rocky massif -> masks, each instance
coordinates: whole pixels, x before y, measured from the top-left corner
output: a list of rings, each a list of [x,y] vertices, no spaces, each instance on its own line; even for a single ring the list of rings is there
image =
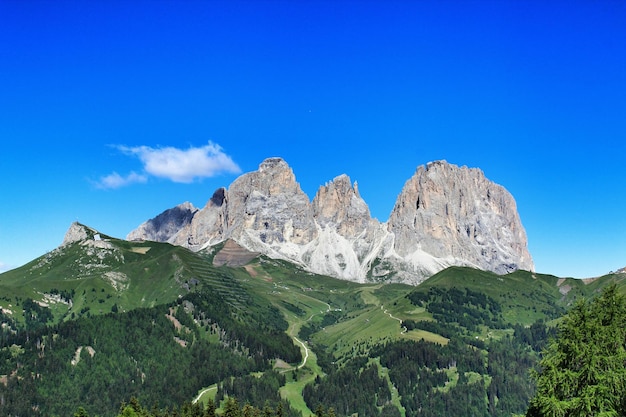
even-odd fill
[[[352,184],[347,175],[341,175],[320,187],[312,202],[301,189],[291,168],[281,158],[270,158],[261,163],[258,170],[240,176],[227,188],[218,188],[202,210],[186,203],[168,210],[141,225],[127,236],[128,240],[155,240],[184,246],[197,251],[231,239],[247,250],[295,262],[310,271],[360,282],[384,280],[416,284],[440,270],[453,265],[470,266],[499,273],[506,273],[517,269],[534,270],[533,262],[527,248],[526,234],[520,220],[513,197],[503,187],[488,180],[480,170],[457,166],[440,161],[420,166],[402,189],[388,221],[384,223],[372,218],[368,206],[360,196],[356,182]]]

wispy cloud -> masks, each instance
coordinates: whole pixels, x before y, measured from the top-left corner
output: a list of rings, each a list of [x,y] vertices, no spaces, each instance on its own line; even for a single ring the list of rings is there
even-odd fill
[[[104,189],[114,189],[126,186],[131,184],[138,183],[145,183],[147,180],[147,176],[133,172],[124,177],[120,175],[116,172],[114,172],[106,176],[102,177],[96,183],[96,187]]]
[[[128,155],[136,157],[142,162],[144,173],[140,174],[132,172],[125,177],[115,172],[100,179],[97,183],[97,187],[110,189],[117,188],[135,183],[146,182],[149,176],[158,177],[181,183],[190,183],[197,179],[212,177],[222,173],[240,173],[241,170],[231,157],[224,153],[220,146],[211,142],[204,146],[182,149],[171,147],[163,147],[155,148],[148,146],[129,147],[125,146],[115,146],[119,150]]]

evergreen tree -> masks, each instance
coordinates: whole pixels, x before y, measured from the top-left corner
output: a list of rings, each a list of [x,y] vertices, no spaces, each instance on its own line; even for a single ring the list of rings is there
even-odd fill
[[[79,408],[75,414],[74,413],[74,417],[89,417],[89,415],[83,407],[79,407]]]
[[[255,415],[255,409],[249,404],[245,404],[242,410],[242,417],[254,417]]]
[[[269,401],[266,401],[264,406],[262,416],[265,417],[271,417],[274,415],[274,411],[269,404]]]
[[[213,399],[209,398],[206,405],[204,412],[204,416],[202,417],[216,417],[216,405]]]
[[[225,402],[224,409],[223,417],[241,417],[241,410],[238,402],[236,398],[232,397],[228,397]]]
[[[611,285],[604,290],[602,294],[591,302],[581,301],[569,312],[560,326],[557,338],[551,341],[540,363],[540,370],[535,376],[537,383],[537,391],[529,406],[526,417],[575,417],[600,416],[605,417],[626,415],[626,302],[624,296],[618,294],[616,286]]]

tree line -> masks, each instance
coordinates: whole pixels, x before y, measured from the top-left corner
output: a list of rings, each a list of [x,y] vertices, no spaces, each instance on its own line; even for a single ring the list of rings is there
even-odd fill
[[[241,406],[239,400],[235,397],[227,397],[224,401],[221,412],[217,409],[216,401],[209,399],[205,405],[198,403],[186,402],[179,406],[161,408],[156,404],[149,408],[142,406],[140,401],[133,396],[128,403],[123,402],[116,417],[286,417],[285,411],[283,403],[279,403],[276,407],[272,407],[269,402],[260,407],[253,406],[248,403]],[[314,417],[336,417],[335,413],[332,407],[326,409],[322,404],[316,409]],[[91,417],[90,413],[82,406],[74,413],[74,417]]]

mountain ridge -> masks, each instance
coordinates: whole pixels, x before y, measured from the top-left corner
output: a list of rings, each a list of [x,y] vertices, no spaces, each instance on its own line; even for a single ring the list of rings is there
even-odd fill
[[[3,321],[3,366],[0,370],[0,398],[22,398],[20,412],[4,415],[64,415],[81,405],[89,405],[91,414],[117,416],[119,405],[132,392],[150,404],[154,397],[167,406],[197,397],[212,387],[211,395],[239,386],[251,393],[246,381],[284,373],[290,376],[266,392],[288,393],[287,401],[307,416],[318,402],[315,391],[340,393],[341,402],[350,397],[358,403],[378,398],[370,393],[362,399],[335,386],[337,372],[370,375],[361,384],[355,379],[349,386],[364,393],[377,373],[366,364],[381,360],[380,370],[389,369],[389,386],[403,393],[392,405],[415,416],[415,396],[443,395],[436,404],[447,404],[471,388],[483,407],[498,407],[505,397],[491,398],[486,384],[477,384],[475,379],[492,381],[500,391],[514,393],[518,413],[525,407],[527,369],[535,363],[528,348],[538,349],[542,333],[579,299],[597,296],[603,288],[615,282],[624,293],[626,277],[618,273],[586,281],[518,270],[506,275],[464,267],[449,267],[415,287],[399,284],[358,283],[312,274],[293,264],[248,252],[231,239],[196,253],[183,247],[152,241],[134,242],[113,238],[87,226],[73,222],[62,245],[23,267],[0,275],[0,317]],[[396,353],[411,355],[424,350],[446,358],[431,365],[426,373],[441,376],[438,390],[419,379],[419,386],[400,378],[401,371],[420,364],[415,356],[396,364],[389,362]],[[256,356],[254,375],[240,375],[239,366]],[[461,351],[471,355],[475,367],[468,370],[459,360]],[[454,416],[471,414],[462,400]],[[290,348],[277,355],[263,353],[276,348]],[[93,382],[107,379],[116,381],[105,386]],[[229,371],[219,374],[207,371],[222,369],[227,364]],[[522,368],[511,372],[510,364],[524,364]],[[0,406],[4,413],[13,403],[7,401]],[[210,349],[221,356],[199,354]],[[71,363],[83,347],[81,360]],[[110,398],[115,404],[103,403],[101,398]],[[292,389],[295,383],[309,388]],[[38,397],[36,392],[55,393]],[[363,415],[379,415],[376,410]]]
[[[409,283],[415,285],[448,266],[468,266],[503,274],[519,269],[534,270],[532,258],[527,248],[527,239],[512,195],[503,187],[487,179],[480,169],[455,166],[442,160],[419,166],[400,192],[388,220],[383,222],[371,217],[368,205],[359,194],[358,185],[344,173],[321,186],[312,201],[301,189],[291,168],[281,157],[264,159],[257,170],[240,175],[228,188],[222,187],[215,191],[202,209],[187,208],[188,217],[180,216],[179,210],[170,209],[147,221],[128,234],[128,240],[152,240],[171,243],[197,251],[230,239],[250,251],[293,262],[312,272],[360,282],[373,281]],[[170,212],[179,216],[170,219]]]

